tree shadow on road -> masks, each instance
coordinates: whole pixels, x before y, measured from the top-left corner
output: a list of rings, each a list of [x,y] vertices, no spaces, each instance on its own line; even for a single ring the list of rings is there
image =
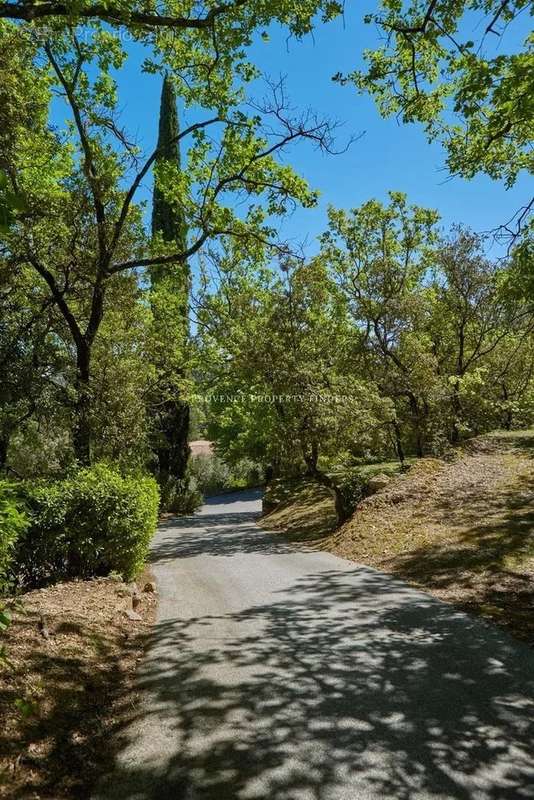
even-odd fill
[[[97,800],[297,800],[386,799],[523,800],[534,797],[534,660],[531,652],[495,630],[370,569],[356,567],[308,575],[273,593],[271,602],[250,607],[236,613],[166,621],[156,626],[141,679],[147,698],[142,742],[154,741],[154,751],[139,750],[138,732],[123,731],[123,754],[110,781],[103,786]]]
[[[150,559],[154,563],[179,558],[189,558],[202,555],[225,556],[242,555],[248,553],[285,553],[294,551],[288,543],[257,528],[256,521],[260,515],[259,504],[261,490],[249,490],[244,492],[208,498],[202,512],[191,516],[169,518],[160,524],[158,534],[152,545]],[[237,510],[231,509],[234,502]]]

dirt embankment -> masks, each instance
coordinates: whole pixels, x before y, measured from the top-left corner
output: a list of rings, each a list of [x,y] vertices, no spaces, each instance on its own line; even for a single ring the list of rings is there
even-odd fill
[[[457,450],[449,460],[426,458],[419,461],[405,474],[392,479],[386,488],[362,501],[352,519],[339,529],[316,540],[316,545],[346,558],[389,572],[462,608],[489,618],[518,637],[534,645],[534,432],[515,432],[511,434],[498,433],[473,439]],[[286,503],[283,516],[291,519],[290,505]],[[308,516],[313,512],[310,499],[307,506]],[[292,539],[298,538],[292,525]]]
[[[152,591],[142,591],[151,577],[146,573],[136,582],[139,589],[110,578],[64,583],[22,595],[12,613],[12,624],[2,638],[9,663],[0,663],[0,797],[21,800],[81,800],[88,797],[95,779],[110,766],[113,754],[110,744],[112,734],[117,734],[134,713],[136,699],[133,682],[136,665],[142,655],[147,632],[154,616],[155,596]]]

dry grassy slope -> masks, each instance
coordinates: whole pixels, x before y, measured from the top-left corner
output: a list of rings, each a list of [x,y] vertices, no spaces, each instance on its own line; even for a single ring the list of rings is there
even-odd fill
[[[260,523],[264,528],[274,531],[282,531],[291,538],[295,537],[298,541],[313,540],[320,538],[333,531],[336,526],[336,514],[331,492],[325,487],[310,479],[297,479],[290,481],[277,481],[272,483],[264,496],[264,510],[274,506],[273,510],[263,516]]]
[[[82,800],[88,796],[92,784],[101,772],[109,768],[113,755],[109,737],[114,733],[120,740],[120,732],[135,709],[132,680],[137,662],[142,654],[146,635],[154,616],[155,596],[144,592],[139,593],[137,608],[141,620],[130,620],[125,612],[133,607],[130,587],[109,577],[94,580],[63,583],[23,595],[13,617],[13,623],[0,643],[5,644],[11,664],[0,666],[0,798],[19,800]],[[139,586],[143,588],[148,572],[139,578]]]
[[[327,490],[310,481],[302,481],[286,484],[275,492],[278,505],[260,524],[267,529],[284,531],[294,541],[304,541],[342,556],[394,574],[448,601],[492,619],[518,636],[534,644],[534,430],[509,433],[499,432],[470,440],[457,450],[453,458],[447,461],[428,458],[418,461],[406,474],[394,478],[385,490],[363,501],[350,521],[336,532],[333,502]]]
[[[450,462],[434,459],[422,459],[406,474],[393,480],[385,490],[363,501],[352,519],[321,544],[329,550],[343,556],[397,575],[449,601],[493,619],[516,635],[534,644],[534,431],[492,434],[474,439],[464,445]]]

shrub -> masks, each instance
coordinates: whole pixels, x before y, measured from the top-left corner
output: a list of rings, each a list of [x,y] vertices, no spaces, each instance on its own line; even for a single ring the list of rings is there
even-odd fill
[[[200,489],[204,493],[210,495],[224,490],[228,485],[231,479],[231,471],[229,466],[216,455],[199,454],[190,458],[190,471],[195,478]]]
[[[352,515],[365,495],[365,488],[366,482],[358,468],[346,470],[342,475],[336,475],[333,479],[339,494],[339,501],[343,508],[342,516],[347,519]]]
[[[155,530],[158,516],[159,495],[156,482],[152,478],[138,475],[122,475],[107,464],[98,464],[92,467],[81,469],[69,478],[48,483],[27,483],[25,487],[30,523],[26,535],[20,538],[17,550],[17,564],[22,582],[34,585],[49,581],[73,577],[86,577],[116,571],[128,581],[143,567],[150,540]]]
[[[161,509],[170,512],[178,514],[193,514],[202,504],[203,500],[203,496],[198,486],[195,476],[188,473],[183,480],[169,479],[160,487],[161,491]]]
[[[4,592],[8,585],[9,570],[14,556],[16,543],[18,539],[26,530],[28,523],[22,504],[14,485],[4,480],[0,480],[0,593]]]
[[[258,486],[264,482],[264,472],[261,465],[249,458],[245,457],[237,461],[232,467],[232,471],[231,484],[232,488],[249,488]]]
[[[190,459],[190,471],[195,478],[201,491],[207,495],[255,486],[259,485],[263,480],[263,473],[260,465],[248,458],[244,458],[230,466],[217,455],[209,455],[199,454]]]

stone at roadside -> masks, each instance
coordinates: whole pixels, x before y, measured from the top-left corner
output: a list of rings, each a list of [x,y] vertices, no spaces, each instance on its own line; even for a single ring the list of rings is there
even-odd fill
[[[380,473],[370,478],[367,484],[367,488],[370,494],[373,494],[387,487],[390,482],[390,477],[384,473]]]
[[[141,615],[134,611],[129,609],[128,609],[124,611],[125,616],[132,621],[141,621],[142,619]]]

